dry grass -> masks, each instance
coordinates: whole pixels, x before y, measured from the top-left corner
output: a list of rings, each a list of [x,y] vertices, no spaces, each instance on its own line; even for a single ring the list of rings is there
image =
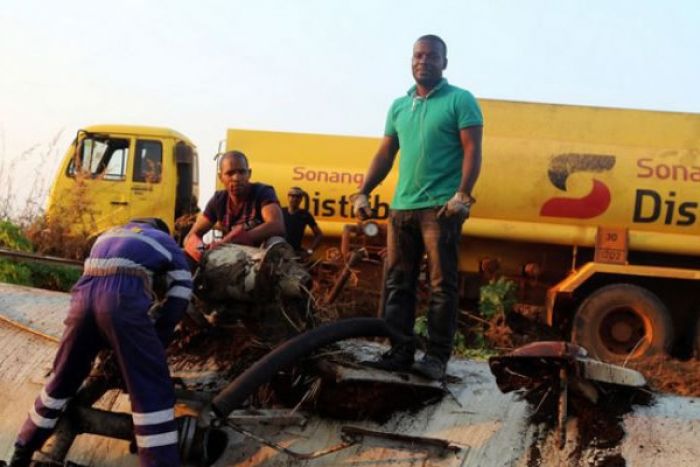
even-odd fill
[[[51,162],[59,159],[62,149],[57,146],[63,132],[59,132],[52,140],[45,144],[35,144],[12,158],[7,158],[3,152],[0,164],[0,221],[7,221],[19,227],[32,244],[33,252],[81,260],[89,249],[88,243],[91,214],[91,202],[86,193],[86,185],[79,175],[72,191],[67,195],[70,200],[48,217],[45,209],[51,183],[56,175]],[[82,231],[77,235],[71,235],[72,225],[83,225]],[[28,164],[32,167],[30,176],[21,175]]]

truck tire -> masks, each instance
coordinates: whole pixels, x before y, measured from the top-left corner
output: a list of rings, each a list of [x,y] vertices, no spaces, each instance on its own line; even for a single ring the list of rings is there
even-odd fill
[[[592,357],[611,362],[625,360],[634,360],[650,356],[669,352],[673,338],[672,322],[666,307],[656,295],[644,288],[630,284],[613,284],[598,289],[583,301],[576,313],[572,333],[572,342],[584,347]]]

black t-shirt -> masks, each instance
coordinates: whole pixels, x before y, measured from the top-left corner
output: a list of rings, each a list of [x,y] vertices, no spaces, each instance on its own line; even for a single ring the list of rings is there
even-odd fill
[[[312,214],[307,209],[299,209],[292,214],[289,212],[288,208],[284,208],[283,212],[286,230],[286,238],[288,243],[296,250],[300,250],[304,232],[306,226],[315,227],[317,224]]]
[[[244,203],[234,207],[230,203],[230,198],[226,190],[216,191],[214,195],[207,204],[203,214],[213,223],[219,222],[224,232],[227,233],[233,227],[237,225],[243,224],[246,230],[250,229],[264,222],[262,215],[262,207],[271,203],[279,203],[273,187],[259,183],[251,183],[248,196]]]

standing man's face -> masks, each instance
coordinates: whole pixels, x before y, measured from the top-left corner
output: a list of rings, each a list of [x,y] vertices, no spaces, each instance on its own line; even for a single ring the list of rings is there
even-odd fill
[[[246,161],[241,157],[227,157],[221,161],[220,179],[230,196],[241,196],[247,193],[251,172],[247,165]]]
[[[416,83],[422,86],[432,88],[441,80],[443,71],[447,65],[447,60],[445,56],[445,51],[439,42],[432,40],[420,40],[414,44],[412,60],[412,71]]]

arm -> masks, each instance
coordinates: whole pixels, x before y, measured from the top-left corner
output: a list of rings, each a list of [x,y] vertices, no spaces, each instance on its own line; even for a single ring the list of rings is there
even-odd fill
[[[166,237],[161,242],[168,250],[171,254],[172,258],[166,269],[166,280],[168,289],[158,317],[155,323],[155,329],[162,343],[166,348],[172,338],[174,328],[181,319],[189,304],[193,287],[192,277],[183,253],[170,237]]]
[[[318,246],[320,243],[323,237],[323,235],[322,231],[318,225],[319,224],[315,224],[311,226],[312,231],[314,235],[310,246],[310,250],[315,251]]]
[[[263,219],[263,223],[249,230],[245,231],[239,228],[232,229],[222,240],[222,242],[229,242],[252,245],[257,245],[273,236],[280,236],[284,237],[286,232],[281,208],[277,202],[272,202],[265,205],[261,208],[261,215]]]
[[[384,136],[367,172],[360,190],[361,194],[369,195],[374,188],[385,179],[392,167],[399,148],[399,144],[398,139],[394,136]]]
[[[212,228],[213,224],[203,213],[200,213],[190,231],[185,238],[183,242],[184,249],[191,258],[198,262],[201,260],[202,254],[203,242],[202,237]]]
[[[195,223],[188,234],[188,236],[194,234],[201,238],[212,228],[214,224],[201,212],[197,217]]]
[[[467,194],[471,197],[473,187],[480,173],[482,154],[482,136],[483,126],[479,125],[461,129],[460,132],[460,139],[463,150],[462,175],[459,187],[459,192]]]

